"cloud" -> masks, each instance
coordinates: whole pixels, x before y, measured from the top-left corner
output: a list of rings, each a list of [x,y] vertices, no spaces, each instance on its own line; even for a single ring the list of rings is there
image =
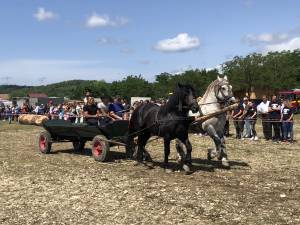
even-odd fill
[[[264,50],[265,52],[276,51],[281,51],[288,50],[292,51],[298,49],[300,49],[300,37],[296,37],[282,43],[266,45]]]
[[[113,45],[124,44],[128,42],[128,41],[124,39],[120,39],[111,37],[100,37],[102,38],[98,38],[97,43],[103,45]]]
[[[275,34],[269,33],[262,33],[257,35],[251,34],[249,34],[243,37],[242,40],[245,44],[246,43],[251,46],[254,46],[262,44],[271,43],[278,43],[287,40],[289,37],[290,36],[286,33],[273,33]]]
[[[187,71],[192,70],[194,69],[192,65],[186,65],[188,66],[184,66],[181,68],[172,70],[170,73],[176,75],[181,74]]]
[[[124,25],[128,23],[128,19],[124,17],[117,17],[114,19],[111,18],[107,15],[99,15],[95,13],[94,13],[87,19],[86,24],[86,26],[90,28],[104,27],[115,26],[120,26]]]
[[[184,33],[180,33],[174,38],[166,39],[158,41],[158,42],[154,47],[156,50],[164,52],[183,52],[192,50],[199,47],[200,45],[200,41],[198,37],[192,37],[188,35],[190,34]]]
[[[91,80],[101,80],[112,81],[120,78],[122,73],[123,75],[127,71],[114,67],[108,66],[103,62],[95,60],[57,60],[47,59],[43,60],[37,59],[16,59],[14,60],[0,60],[0,82],[6,82],[5,77],[10,77],[9,82],[10,84],[29,85],[37,85],[41,83],[41,78],[43,78],[43,83],[51,83],[74,79]]]
[[[32,15],[40,22],[48,20],[54,19],[58,16],[56,14],[50,11],[46,11],[45,8],[41,7],[40,7],[35,14]]]
[[[215,67],[209,68],[204,69],[208,72],[213,70],[217,70],[218,72],[222,74],[223,72],[222,68],[222,64],[218,64],[220,65],[216,65]]]

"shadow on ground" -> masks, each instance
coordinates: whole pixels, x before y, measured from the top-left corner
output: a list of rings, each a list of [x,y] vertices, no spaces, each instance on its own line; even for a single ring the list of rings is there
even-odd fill
[[[74,154],[79,155],[92,157],[92,154],[91,149],[87,148],[81,151],[75,151],[75,150],[71,148],[72,149],[67,149],[51,151],[50,154],[60,154],[58,153],[67,154]],[[126,154],[124,152],[110,151],[109,150],[108,160],[105,162],[113,162],[117,160],[126,159]]]
[[[222,161],[216,160],[210,160],[198,158],[194,159],[193,158],[193,163],[191,169],[193,173],[199,171],[214,172],[216,168],[217,169],[236,170],[243,170],[249,168],[251,168],[249,164],[243,161],[231,160],[229,160],[229,163],[230,167],[224,167],[221,162]],[[74,151],[74,149],[69,149],[57,150],[50,153],[51,154],[56,154],[60,153],[67,154],[73,154],[85,156],[92,157],[92,153],[90,148],[86,148],[82,151]],[[115,151],[109,151],[109,156],[107,161],[105,162],[111,163],[115,162],[119,160],[125,160],[127,155],[123,152]],[[182,170],[182,167],[179,163],[175,162],[169,162],[169,165],[171,169],[175,171]],[[159,167],[164,168],[164,163],[159,161],[154,161],[152,166],[155,168],[155,167]],[[147,163],[144,164],[147,165]]]

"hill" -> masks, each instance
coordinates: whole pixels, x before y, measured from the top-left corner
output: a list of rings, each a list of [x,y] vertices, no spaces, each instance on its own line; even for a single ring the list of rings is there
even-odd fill
[[[96,81],[92,80],[68,80],[70,81],[65,81],[57,83],[49,84],[50,85],[30,86],[8,85],[0,85],[0,93],[7,93],[11,95],[9,96],[16,97],[25,96],[30,92],[42,92],[48,94],[48,96],[65,97],[71,97],[69,98],[75,97],[76,93],[80,91],[83,91],[79,94],[82,95],[83,93],[85,88],[92,87]]]

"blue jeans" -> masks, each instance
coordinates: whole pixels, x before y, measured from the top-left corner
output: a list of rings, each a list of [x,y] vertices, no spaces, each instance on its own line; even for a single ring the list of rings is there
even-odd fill
[[[286,140],[287,140],[289,136],[290,139],[294,138],[291,136],[293,136],[292,134],[293,126],[293,122],[285,121],[284,120],[282,125],[283,133],[283,139]]]
[[[12,115],[9,115],[8,118],[9,124],[11,124],[12,120]]]
[[[251,121],[250,120],[246,118],[245,121],[245,133],[244,137],[246,137],[250,138],[251,136]]]

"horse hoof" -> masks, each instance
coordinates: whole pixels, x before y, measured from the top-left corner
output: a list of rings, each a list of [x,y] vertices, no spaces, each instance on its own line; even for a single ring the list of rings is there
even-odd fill
[[[165,168],[165,173],[172,173],[173,171],[173,170],[169,168]]]
[[[139,166],[143,165],[143,163],[138,161],[135,161],[133,165],[135,166]]]
[[[222,158],[221,162],[223,167],[226,168],[230,168],[230,166],[228,160],[226,158]]]
[[[207,158],[209,161],[216,157],[218,153],[217,152],[215,149],[210,148],[208,149]]]
[[[146,166],[150,169],[154,169],[154,163],[152,162],[146,162]]]
[[[189,168],[191,167],[185,164],[183,166],[183,170],[184,170],[186,175],[188,175],[192,173],[191,169]]]
[[[182,162],[182,158],[181,157],[177,157],[176,162],[177,160],[177,163],[181,164]]]

